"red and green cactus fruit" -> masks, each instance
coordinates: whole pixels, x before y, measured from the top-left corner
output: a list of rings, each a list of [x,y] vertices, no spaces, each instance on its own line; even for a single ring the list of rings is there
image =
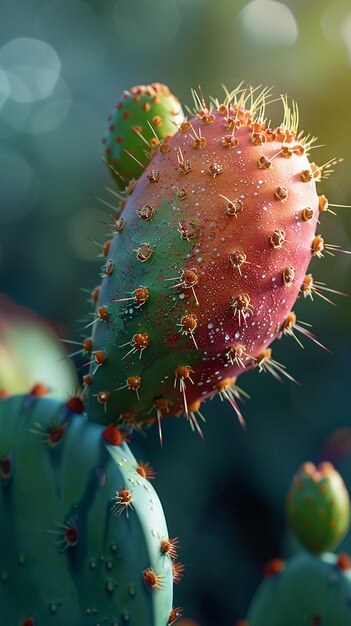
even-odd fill
[[[169,538],[161,503],[150,482],[154,475],[148,464],[137,462],[123,440],[125,434],[112,425],[107,427],[88,421],[81,413],[74,413],[72,399],[65,404],[46,396],[31,395],[14,397],[0,402],[0,592],[1,624],[8,626],[36,625],[41,626],[81,626],[101,624],[123,624],[155,626],[166,626],[172,611],[173,571],[178,543]]]
[[[112,175],[118,187],[123,190],[132,179],[138,179],[141,174],[149,163],[152,155],[157,148],[167,150],[167,140],[176,132],[179,125],[184,119],[183,113],[179,100],[172,94],[167,86],[159,83],[153,83],[149,85],[138,85],[123,93],[113,112],[108,119],[109,124],[103,140],[105,157]]]
[[[249,626],[349,626],[351,622],[351,559],[345,554],[335,555],[327,552],[319,557],[308,553],[303,553],[290,558],[281,571],[267,576],[261,584],[254,597],[249,610],[247,620],[244,624]]]
[[[303,464],[293,479],[287,498],[287,519],[292,530],[304,546],[312,552],[318,554],[335,547],[339,544],[348,531],[350,523],[350,500],[348,492],[343,480],[331,463],[327,462],[320,463],[317,467],[311,462]]]
[[[309,161],[310,140],[298,131],[296,105],[291,110],[283,97],[284,119],[279,127],[270,129],[265,122],[265,91],[255,100],[251,92],[238,89],[227,97],[224,104],[217,103],[208,109],[202,104],[192,119],[181,124],[179,131],[168,141],[168,151],[159,150],[128,196],[118,230],[111,243],[100,289],[93,292],[93,300],[97,301],[95,319],[86,326],[92,328],[92,360],[87,397],[88,417],[101,422],[123,419],[123,415],[133,416],[134,424],[173,414],[185,413],[193,427],[200,430],[198,409],[202,400],[218,395],[230,402],[241,420],[236,400],[241,395],[235,383],[241,373],[257,368],[280,379],[287,374],[283,366],[272,359],[270,344],[276,338],[297,333],[314,338],[297,320],[292,308],[300,291],[312,293],[312,276],[307,286],[306,271],[312,257],[322,255],[324,241],[315,231],[322,206],[315,186],[326,170]]]

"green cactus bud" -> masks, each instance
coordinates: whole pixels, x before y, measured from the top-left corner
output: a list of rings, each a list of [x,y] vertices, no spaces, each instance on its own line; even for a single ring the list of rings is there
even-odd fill
[[[164,142],[177,131],[179,125],[184,118],[181,106],[178,99],[172,94],[167,86],[159,83],[147,85],[136,86],[123,93],[114,111],[108,118],[109,125],[103,140],[105,151],[105,157],[112,175],[118,187],[124,189],[132,179],[138,179],[141,174],[150,161],[155,149],[159,148],[161,142]],[[167,144],[163,143],[163,148],[167,150]]]
[[[303,545],[312,552],[318,554],[338,545],[349,529],[350,521],[350,499],[345,485],[340,475],[329,462],[320,463],[317,467],[309,462],[302,465],[292,481],[287,500],[287,518],[292,529]]]
[[[124,441],[124,431],[118,433],[115,426],[104,427],[89,421],[83,415],[72,410],[80,404],[72,399],[65,404],[46,396],[31,394],[0,401],[0,591],[1,623],[7,626],[37,625],[76,626],[129,623],[133,626],[166,626],[172,609],[172,572],[176,547],[169,538],[161,504],[149,480],[154,475],[148,464],[138,464]],[[162,546],[167,544],[171,546],[167,553]]]

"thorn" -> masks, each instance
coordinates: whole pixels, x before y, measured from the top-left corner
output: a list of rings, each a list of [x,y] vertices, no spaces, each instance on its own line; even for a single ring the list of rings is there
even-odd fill
[[[146,165],[142,164],[133,154],[126,149],[124,149],[124,152],[131,158],[144,170],[145,170]]]
[[[137,309],[138,308],[142,306],[147,301],[149,297],[149,293],[147,288],[142,286],[140,286],[132,292],[131,291],[132,295],[129,297],[118,299],[113,300],[112,302],[123,302],[132,300],[136,302],[138,305]]]
[[[166,281],[173,280],[181,280],[176,284],[171,286],[171,288],[175,288],[183,286],[186,290],[187,289],[191,288],[193,292],[194,297],[196,306],[200,305],[199,304],[194,288],[194,287],[198,282],[199,279],[197,271],[195,268],[188,270],[181,270],[181,276],[179,277],[165,279]]]
[[[127,378],[126,384],[116,389],[116,391],[122,390],[124,389],[135,391],[137,396],[138,400],[140,400],[139,393],[139,389],[141,385],[141,377],[137,376],[131,376]]]
[[[126,181],[125,177],[122,176],[107,160],[103,157],[102,156],[102,160],[108,167],[121,181],[125,183]]]
[[[240,394],[238,389],[236,385],[236,377],[230,378],[225,378],[218,382],[214,387],[215,391],[211,399],[218,394],[221,400],[226,399],[230,404],[233,408],[238,418],[240,424],[244,431],[246,428],[246,424],[244,419],[240,411],[235,398],[240,398]]]
[[[245,325],[247,325],[246,318],[250,316],[254,311],[254,307],[250,303],[250,298],[249,294],[245,293],[239,293],[236,297],[232,296],[232,301],[231,305],[234,309],[234,317],[238,317],[239,327],[240,327],[243,319]]]
[[[271,348],[267,348],[261,353],[256,357],[253,360],[254,367],[258,367],[260,373],[263,371],[267,371],[275,377],[279,382],[283,382],[283,380],[277,372],[278,372],[297,384],[299,384],[286,370],[285,366],[271,358],[272,352]]]
[[[115,206],[114,206],[107,201],[101,198],[90,192],[89,191],[89,195],[102,204],[113,210],[114,212],[117,211],[117,207]],[[101,244],[97,244],[100,245],[101,247]],[[95,240],[90,240],[93,241]],[[94,243],[96,243],[95,241]]]
[[[182,317],[179,324],[176,325],[183,329],[182,330],[180,334],[185,335],[191,334],[190,335],[194,343],[196,349],[198,349],[198,346],[196,342],[195,338],[193,334],[195,331],[197,327],[198,322],[196,317],[197,316],[188,314]]]
[[[189,413],[186,396],[186,392],[185,379],[189,379],[192,384],[194,384],[193,380],[191,379],[190,375],[193,370],[188,366],[183,365],[179,366],[175,369],[175,376],[174,387],[176,387],[177,380],[179,380],[180,390],[182,392],[185,412],[187,418],[189,418]]]

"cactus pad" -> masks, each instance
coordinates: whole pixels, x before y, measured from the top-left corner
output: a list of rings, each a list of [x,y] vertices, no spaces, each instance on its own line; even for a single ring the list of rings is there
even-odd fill
[[[279,573],[266,577],[255,595],[248,614],[247,626],[349,626],[351,622],[351,559],[345,555],[337,555],[326,553],[321,558],[307,553],[303,553],[289,559],[284,569]]]
[[[161,505],[153,488],[126,445],[123,441],[109,443],[103,435],[104,428],[71,411],[66,404],[47,397],[28,395],[14,397],[0,402],[0,591],[1,623],[7,626],[95,626],[99,624],[141,626],[167,626],[172,606],[172,558],[163,551],[161,543],[169,539]]]
[[[184,118],[181,106],[178,99],[172,94],[167,86],[159,83],[136,86],[123,93],[114,111],[108,118],[109,125],[103,140],[106,160],[110,167],[110,171],[118,187],[124,189],[132,179],[138,179],[150,160],[151,156],[163,140],[166,140],[176,132],[178,126]]]

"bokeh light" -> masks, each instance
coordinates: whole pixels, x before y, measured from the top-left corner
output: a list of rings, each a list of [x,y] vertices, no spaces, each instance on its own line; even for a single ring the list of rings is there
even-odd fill
[[[240,17],[243,25],[250,36],[254,39],[256,44],[260,43],[263,45],[277,47],[294,45],[298,37],[298,27],[292,11],[285,4],[271,0],[255,0],[249,3],[241,10]]]
[[[344,43],[347,49],[348,55],[348,61],[351,66],[351,12],[349,12],[343,21],[341,28],[341,36]]]
[[[61,63],[54,49],[48,44],[43,41],[26,37],[20,37],[7,42],[0,50],[0,65],[6,73],[7,79],[10,86],[10,92],[9,96],[15,101],[24,103],[33,102],[44,99],[50,96],[55,86],[60,74],[61,68]]]
[[[7,99],[11,91],[11,87],[7,76],[5,71],[0,67],[0,111]]]

